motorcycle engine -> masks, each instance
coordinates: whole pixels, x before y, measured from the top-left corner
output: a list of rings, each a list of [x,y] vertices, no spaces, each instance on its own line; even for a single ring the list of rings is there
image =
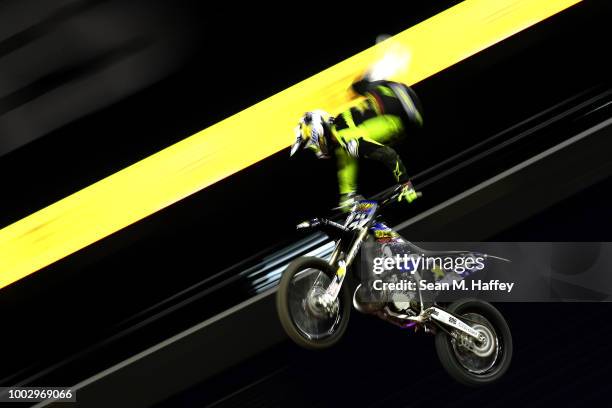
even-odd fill
[[[387,303],[392,310],[399,313],[414,314],[418,314],[420,306],[420,304],[417,299],[417,291],[405,289],[400,291],[396,290],[392,291],[387,291],[386,294]],[[387,278],[389,282],[400,283],[401,279],[405,279],[405,274],[399,275],[401,276],[395,275],[393,277]]]

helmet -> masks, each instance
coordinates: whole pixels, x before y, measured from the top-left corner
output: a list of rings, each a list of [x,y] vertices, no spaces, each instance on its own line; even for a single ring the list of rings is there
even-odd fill
[[[326,112],[321,110],[315,110],[304,114],[295,129],[295,141],[291,149],[290,156],[292,156],[301,148],[309,149],[315,153],[318,158],[329,158],[328,140],[325,133],[329,131],[328,127],[334,119]]]

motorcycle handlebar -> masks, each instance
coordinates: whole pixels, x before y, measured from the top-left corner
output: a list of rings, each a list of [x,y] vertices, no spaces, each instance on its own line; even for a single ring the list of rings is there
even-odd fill
[[[297,230],[307,230],[316,228],[327,229],[331,229],[337,232],[345,232],[349,231],[345,226],[329,219],[321,218],[315,218],[305,221],[297,225]],[[372,197],[371,200],[376,201],[381,209],[382,208],[392,202],[396,201],[403,189],[405,184],[399,184],[389,188],[386,190]],[[422,196],[422,192],[417,192],[418,197]]]

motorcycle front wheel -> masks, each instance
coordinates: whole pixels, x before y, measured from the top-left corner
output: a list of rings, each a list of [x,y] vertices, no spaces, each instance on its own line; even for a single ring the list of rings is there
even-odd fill
[[[321,259],[313,257],[302,257],[293,261],[284,272],[279,285],[276,300],[277,310],[281,324],[288,336],[299,345],[311,349],[322,349],[334,345],[343,335],[346,330],[350,314],[351,300],[351,294],[348,285],[344,283],[338,296],[330,308],[322,308],[317,302],[317,298],[323,294],[335,276],[335,272],[329,264]]]
[[[465,385],[476,387],[486,385],[494,382],[501,378],[507,371],[511,362],[513,349],[511,333],[506,321],[502,315],[494,306],[487,302],[475,299],[465,299],[453,303],[448,307],[447,311],[460,318],[484,336],[484,341],[476,341],[461,332],[456,331],[452,332],[455,336],[451,336],[445,330],[439,330],[436,335],[435,340],[436,349],[441,363],[447,372],[456,380]]]

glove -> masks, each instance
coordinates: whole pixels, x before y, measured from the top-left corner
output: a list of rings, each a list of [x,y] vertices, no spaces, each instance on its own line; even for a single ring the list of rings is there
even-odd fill
[[[405,200],[409,203],[410,203],[419,197],[422,196],[422,192],[417,192],[410,181],[408,181],[402,185],[400,194],[399,194],[397,199],[399,203],[403,200]]]
[[[356,202],[357,202],[364,199],[364,197],[354,192],[343,194],[342,194],[340,198],[339,204],[338,208],[344,212],[349,212]]]

